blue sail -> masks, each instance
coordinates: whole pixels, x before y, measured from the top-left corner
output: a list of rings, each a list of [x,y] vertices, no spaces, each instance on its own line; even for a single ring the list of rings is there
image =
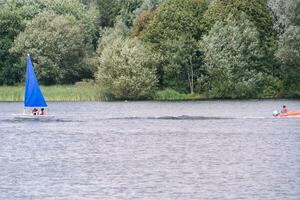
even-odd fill
[[[24,106],[27,107],[47,107],[47,104],[42,93],[38,83],[35,75],[33,65],[30,57],[28,54],[27,63],[26,76],[25,91]]]

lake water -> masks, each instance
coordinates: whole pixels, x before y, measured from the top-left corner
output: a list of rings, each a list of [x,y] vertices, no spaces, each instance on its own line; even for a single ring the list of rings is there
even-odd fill
[[[271,116],[273,110],[278,109],[285,103],[291,111],[300,109],[300,100],[277,100],[275,101],[209,101],[187,102],[117,102],[81,103],[49,103],[51,113],[57,115],[55,120],[43,122],[35,121],[15,121],[10,114],[22,112],[22,103],[0,103],[0,199],[7,200],[110,200],[120,199],[125,200],[200,200],[223,199],[300,200],[300,118],[276,119]]]

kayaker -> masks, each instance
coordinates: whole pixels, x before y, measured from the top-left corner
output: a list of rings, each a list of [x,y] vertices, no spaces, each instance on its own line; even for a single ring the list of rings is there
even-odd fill
[[[287,107],[285,106],[287,105],[283,105],[281,112],[283,114],[287,113],[288,111]]]

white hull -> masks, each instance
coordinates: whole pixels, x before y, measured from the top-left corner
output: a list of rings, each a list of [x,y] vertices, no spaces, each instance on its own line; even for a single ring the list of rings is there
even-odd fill
[[[40,115],[24,114],[13,114],[14,118],[14,119],[19,120],[49,120],[54,119],[55,116],[53,115]]]

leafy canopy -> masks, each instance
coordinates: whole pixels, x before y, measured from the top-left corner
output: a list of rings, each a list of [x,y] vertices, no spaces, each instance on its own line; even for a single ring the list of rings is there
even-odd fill
[[[45,84],[68,83],[72,83],[79,79],[86,72],[80,64],[85,52],[84,36],[82,32],[82,25],[72,16],[62,16],[50,11],[42,12],[27,25],[25,31],[19,34],[14,43],[11,52],[17,55],[21,55],[25,56],[27,53],[31,53],[37,68],[37,76],[41,83]]]
[[[107,88],[116,99],[142,99],[149,98],[155,89],[157,82],[154,65],[158,62],[156,58],[138,39],[130,39],[126,36],[126,32],[120,24],[115,30],[103,37],[98,49],[98,54],[97,58],[99,65],[97,76],[97,79],[102,87]]]
[[[262,54],[259,42],[259,34],[253,22],[249,21],[246,14],[242,13],[237,21],[233,15],[229,15],[224,22],[222,21],[217,22],[203,39],[200,43],[200,48],[204,51],[205,57],[205,63],[208,73],[208,77],[203,77],[199,80],[202,85],[202,90],[206,91],[213,97],[231,98],[242,97],[256,97],[265,89],[263,82],[264,76],[262,72],[258,71],[257,64]]]
[[[2,10],[4,11],[0,11],[0,59],[1,57],[0,64],[0,84],[8,84],[10,85],[15,83],[21,81],[22,74],[22,70],[16,65],[15,64],[17,63],[17,59],[14,57],[10,55],[9,50],[13,45],[14,39],[24,28],[25,26],[20,15],[17,13],[13,11],[7,10]]]

